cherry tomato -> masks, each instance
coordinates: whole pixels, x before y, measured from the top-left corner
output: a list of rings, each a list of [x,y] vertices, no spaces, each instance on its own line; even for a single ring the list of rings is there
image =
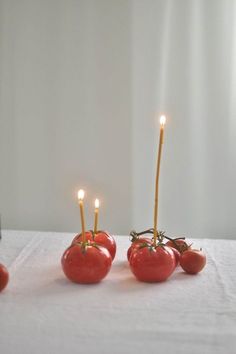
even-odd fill
[[[181,253],[182,253],[187,250],[192,248],[191,247],[191,246],[187,244],[185,240],[181,239],[176,239],[178,240],[174,240],[174,242],[171,240],[169,240],[166,244],[166,246],[169,246],[176,249]]]
[[[63,270],[68,279],[73,282],[85,284],[96,283],[102,280],[108,273],[110,269],[112,261],[111,255],[107,249],[101,246],[97,245],[96,246],[90,243],[84,245],[81,243],[75,243],[66,249],[62,257],[61,261]]]
[[[131,253],[139,248],[139,246],[146,243],[151,244],[152,242],[152,240],[148,238],[139,238],[134,241],[133,241],[131,245],[127,251],[127,258],[129,262],[131,254]]]
[[[7,286],[9,279],[9,274],[7,268],[2,264],[0,264],[0,292]]]
[[[113,261],[114,258],[116,253],[116,243],[114,239],[108,232],[104,231],[98,231],[94,236],[93,233],[91,231],[87,231],[86,234],[86,239],[92,241],[96,242],[95,243],[104,247],[109,251]],[[76,243],[77,242],[81,242],[82,240],[82,234],[77,234],[79,235],[76,235],[72,242],[72,244]]]
[[[204,267],[206,263],[206,257],[204,253],[201,250],[191,249],[186,251],[181,255],[180,260],[180,264],[184,271],[190,274],[196,274],[201,271]]]
[[[130,266],[131,270],[138,280],[145,282],[160,282],[166,280],[173,272],[175,270],[176,264],[175,256],[173,251],[170,247],[164,246],[157,246],[156,248],[153,246],[147,246],[145,247],[141,247],[135,252],[133,252],[130,258]]]

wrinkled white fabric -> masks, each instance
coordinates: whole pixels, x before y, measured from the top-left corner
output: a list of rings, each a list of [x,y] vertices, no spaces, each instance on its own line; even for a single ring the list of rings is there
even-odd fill
[[[79,285],[69,282],[63,274],[60,263],[61,255],[72,239],[74,234],[13,231],[3,231],[3,237],[0,243],[0,262],[6,265],[10,273],[10,281],[8,286],[0,295],[0,353],[4,354],[105,353],[140,353],[209,354],[235,353],[236,313],[236,241],[203,239],[194,241],[195,247],[202,247],[207,255],[207,265],[203,272],[195,276],[184,274],[179,267],[167,282],[155,284],[147,284],[136,281],[129,269],[126,259],[126,251],[129,245],[128,237],[116,236],[118,250],[111,271],[104,281],[96,285]]]

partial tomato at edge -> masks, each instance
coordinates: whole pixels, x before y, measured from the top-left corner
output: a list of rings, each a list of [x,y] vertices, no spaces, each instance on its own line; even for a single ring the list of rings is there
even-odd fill
[[[7,268],[2,264],[0,264],[0,292],[7,286],[9,279],[9,274]]]

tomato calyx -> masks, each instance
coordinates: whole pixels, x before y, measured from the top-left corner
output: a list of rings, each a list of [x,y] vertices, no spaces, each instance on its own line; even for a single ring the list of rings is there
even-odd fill
[[[74,245],[77,245],[81,247],[81,250],[84,255],[87,251],[88,246],[89,247],[93,247],[99,250],[99,244],[97,244],[97,243],[93,241],[92,242],[89,240],[87,240],[84,242],[79,241],[74,243]]]
[[[143,243],[141,243],[138,248],[139,250],[147,247],[150,252],[151,252],[155,249],[154,248],[152,244],[149,244],[145,242]]]

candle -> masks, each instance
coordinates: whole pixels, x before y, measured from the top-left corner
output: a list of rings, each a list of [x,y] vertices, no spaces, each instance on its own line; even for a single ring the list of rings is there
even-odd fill
[[[95,209],[94,224],[94,231],[95,235],[97,233],[98,219],[99,206],[100,202],[99,204],[99,199],[95,199]]]
[[[84,243],[86,242],[85,227],[84,209],[83,202],[84,196],[85,194],[84,189],[83,191],[82,189],[78,191],[78,197],[80,209],[81,222],[82,230],[82,242]]]
[[[160,165],[161,159],[162,147],[164,140],[164,126],[166,122],[166,118],[163,114],[160,118],[160,129],[159,144],[157,162],[156,178],[155,189],[155,195],[154,214],[154,245],[155,247],[157,243],[157,239],[158,229],[157,231],[158,223],[158,195],[159,185]]]

